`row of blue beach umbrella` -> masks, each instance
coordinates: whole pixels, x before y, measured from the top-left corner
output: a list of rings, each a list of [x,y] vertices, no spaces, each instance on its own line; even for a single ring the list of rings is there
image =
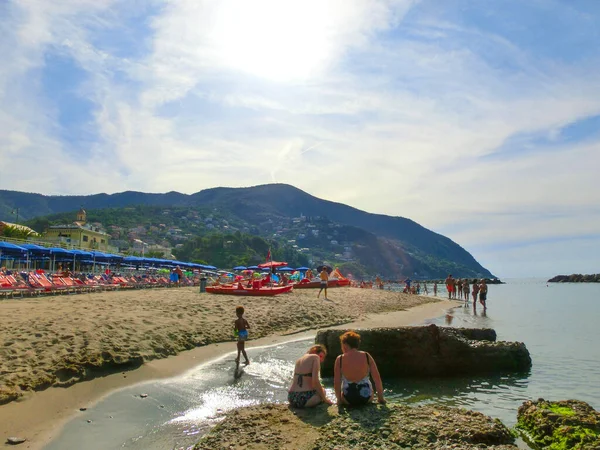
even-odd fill
[[[56,262],[73,262],[78,261],[85,264],[113,265],[118,264],[122,266],[126,266],[139,268],[148,267],[159,267],[166,268],[178,266],[185,269],[217,270],[215,266],[172,260],[156,258],[149,258],[130,256],[124,256],[96,251],[94,250],[89,252],[75,249],[51,248],[44,247],[34,244],[26,244],[18,245],[3,241],[0,241],[0,260],[4,259],[19,260],[51,260],[53,264]]]

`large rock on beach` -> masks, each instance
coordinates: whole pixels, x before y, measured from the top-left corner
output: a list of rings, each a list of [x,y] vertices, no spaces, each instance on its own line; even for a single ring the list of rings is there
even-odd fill
[[[478,449],[513,450],[517,448],[513,445],[514,439],[509,430],[498,420],[473,411],[443,406],[431,406],[411,407],[393,404],[384,406],[372,404],[362,408],[350,409],[321,405],[314,409],[292,410],[286,405],[268,405],[254,406],[233,411],[194,447],[195,450],[211,450],[224,448],[274,450],[300,450],[335,449],[344,450],[381,448],[386,449]]]
[[[523,432],[524,438],[538,448],[546,448],[556,450],[576,449],[577,450],[600,449],[600,413],[586,403],[578,400],[550,401],[540,399],[536,401],[527,401],[519,408],[517,428]]]
[[[525,371],[531,367],[531,358],[529,352],[523,343],[496,341],[496,332],[491,329],[474,329],[439,327],[435,325],[414,327],[382,328],[360,330],[361,340],[361,349],[370,353],[376,361],[380,372],[386,378],[393,377],[492,374]],[[324,345],[329,352],[322,366],[322,373],[326,376],[332,376],[334,361],[341,352],[339,338],[346,330],[320,330],[315,339],[315,343]]]

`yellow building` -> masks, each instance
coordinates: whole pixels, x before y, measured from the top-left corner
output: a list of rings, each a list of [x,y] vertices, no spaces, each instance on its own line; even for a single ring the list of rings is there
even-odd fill
[[[77,212],[77,221],[69,225],[61,225],[51,226],[46,229],[43,235],[43,240],[52,243],[60,243],[65,244],[70,247],[77,247],[83,249],[93,249],[103,251],[109,251],[109,241],[110,235],[101,231],[97,228],[86,224],[86,214],[85,210],[81,209]]]

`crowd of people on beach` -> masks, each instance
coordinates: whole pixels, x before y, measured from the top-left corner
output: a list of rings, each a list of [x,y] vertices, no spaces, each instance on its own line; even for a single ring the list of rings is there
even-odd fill
[[[453,278],[452,274],[449,274],[445,281],[446,287],[448,294],[448,299],[455,299],[464,300],[467,305],[472,295],[472,297],[474,308],[478,300],[485,310],[487,307],[487,299],[488,287],[485,279],[478,280],[473,280],[472,285],[472,290],[468,279],[459,279]]]

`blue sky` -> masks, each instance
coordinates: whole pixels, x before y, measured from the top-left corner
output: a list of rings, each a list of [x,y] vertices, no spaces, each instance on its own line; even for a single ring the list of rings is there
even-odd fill
[[[287,182],[321,198],[343,202],[368,211],[408,217],[458,242],[491,271],[501,276],[542,276],[569,272],[599,272],[600,260],[600,2],[593,0],[561,1],[547,0],[482,2],[474,0],[253,0],[115,1],[111,0],[9,1],[0,4],[0,128],[0,188],[52,194],[86,194],[130,190],[191,193],[214,186],[247,186],[272,182]]]

